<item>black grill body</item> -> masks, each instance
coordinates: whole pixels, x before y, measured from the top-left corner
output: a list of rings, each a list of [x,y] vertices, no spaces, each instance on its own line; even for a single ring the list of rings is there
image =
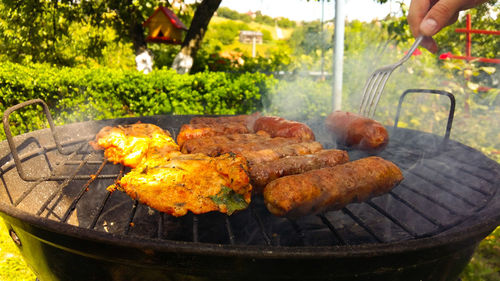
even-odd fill
[[[188,123],[192,116],[155,116],[78,123],[57,127],[57,134],[65,153],[58,152],[50,131],[45,129],[18,136],[14,140],[22,163],[21,172],[28,180],[21,179],[7,142],[0,143],[0,212],[26,260],[41,281],[54,280],[451,280],[455,281],[469,260],[477,244],[500,223],[500,202],[499,198],[500,166],[477,151],[459,143],[426,133],[403,129],[390,130],[390,143],[380,156],[396,163],[403,171],[405,180],[389,193],[360,204],[350,204],[344,209],[292,220],[273,216],[265,208],[261,198],[254,197],[249,209],[228,216],[218,213],[212,213],[175,218],[155,211],[131,199],[121,192],[110,193],[105,189],[128,170],[122,167],[104,162],[102,152],[94,152],[86,143],[105,125],[131,124],[138,121],[152,123],[169,130],[175,138],[181,124]],[[308,122],[314,128],[319,141],[327,148],[336,146],[318,121]],[[352,160],[368,156],[358,151],[348,151]]]

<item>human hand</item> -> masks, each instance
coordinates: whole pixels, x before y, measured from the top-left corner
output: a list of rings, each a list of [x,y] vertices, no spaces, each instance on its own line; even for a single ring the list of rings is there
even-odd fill
[[[460,11],[469,9],[488,1],[489,0],[412,0],[410,4],[409,12],[407,17],[411,32],[416,37],[423,34],[425,36],[421,44],[425,48],[433,53],[437,52],[438,47],[432,36],[439,32],[443,28],[453,23],[457,20]]]

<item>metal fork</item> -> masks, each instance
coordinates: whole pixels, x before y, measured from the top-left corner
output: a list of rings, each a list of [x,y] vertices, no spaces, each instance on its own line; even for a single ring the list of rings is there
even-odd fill
[[[375,112],[383,90],[388,79],[394,70],[405,62],[411,57],[413,53],[420,44],[424,36],[418,36],[415,41],[405,56],[395,64],[388,65],[375,70],[366,82],[364,87],[362,99],[359,111],[359,115],[360,114],[366,117],[372,118]]]

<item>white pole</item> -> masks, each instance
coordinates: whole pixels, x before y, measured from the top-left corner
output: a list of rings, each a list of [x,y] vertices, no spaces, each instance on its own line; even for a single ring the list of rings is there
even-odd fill
[[[345,15],[344,17],[344,0],[336,0],[335,17],[334,49],[333,68],[333,87],[332,85],[333,93],[333,110],[340,110],[342,107],[342,89],[343,67],[344,43]]]
[[[326,0],[321,0],[322,4],[321,12],[322,10],[321,19],[321,59],[321,78],[324,79],[324,59],[325,61],[324,52],[324,29],[324,1]]]
[[[256,35],[254,34],[252,38],[252,58],[255,58],[256,54]]]

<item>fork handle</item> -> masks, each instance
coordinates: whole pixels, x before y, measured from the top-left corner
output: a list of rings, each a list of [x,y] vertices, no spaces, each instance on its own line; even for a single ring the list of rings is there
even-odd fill
[[[406,55],[397,63],[397,67],[398,66],[402,64],[409,59],[420,44],[425,36],[421,35],[419,36],[418,36],[413,44],[410,48]]]

